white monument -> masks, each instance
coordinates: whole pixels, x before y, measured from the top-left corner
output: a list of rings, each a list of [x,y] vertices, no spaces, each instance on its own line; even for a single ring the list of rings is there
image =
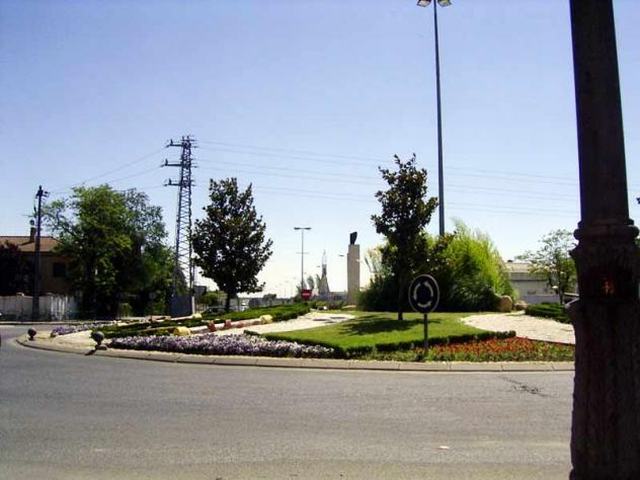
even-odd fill
[[[355,243],[357,236],[357,232],[350,233],[350,242],[347,255],[347,304],[356,304],[359,292],[360,292],[360,246]]]

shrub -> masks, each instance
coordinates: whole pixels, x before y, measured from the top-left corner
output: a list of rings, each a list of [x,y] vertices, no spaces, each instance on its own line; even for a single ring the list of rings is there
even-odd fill
[[[557,303],[543,303],[537,304],[528,305],[525,310],[525,314],[538,317],[550,318],[563,323],[571,323],[571,321],[564,306]]]
[[[413,274],[422,273],[430,273],[439,283],[441,295],[438,311],[485,311],[494,310],[496,305],[496,296],[507,295],[514,297],[514,291],[509,281],[505,266],[496,248],[488,235],[478,231],[472,231],[461,222],[457,220],[455,233],[433,238],[425,233],[422,238],[423,245],[419,257],[412,261]],[[368,311],[396,311],[398,299],[396,279],[385,266],[386,257],[392,254],[391,250],[386,246],[379,249],[382,255],[382,266],[374,276],[368,288],[360,294],[359,304],[362,309]],[[408,310],[407,295],[403,295],[403,310]]]
[[[118,310],[118,318],[126,317],[130,317],[133,315],[133,311],[131,306],[129,303],[123,302],[125,303],[120,303],[119,302],[117,312]]]

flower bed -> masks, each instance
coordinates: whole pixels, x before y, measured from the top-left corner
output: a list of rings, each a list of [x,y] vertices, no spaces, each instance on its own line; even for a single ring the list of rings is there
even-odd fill
[[[121,349],[150,350],[192,354],[215,355],[238,355],[259,356],[327,358],[334,356],[334,350],[327,347],[302,345],[294,342],[280,341],[269,341],[257,336],[237,335],[218,336],[214,334],[205,334],[182,337],[172,336],[143,336],[116,338],[111,341],[110,347]]]
[[[509,338],[507,339],[498,339],[460,344],[442,345],[429,350],[426,360],[437,361],[478,361],[482,362],[491,361],[572,361],[574,357],[575,346],[530,340],[523,338]]]
[[[89,323],[74,325],[67,325],[54,327],[51,332],[52,337],[74,333],[81,331],[100,328],[105,326],[109,326],[114,325],[114,322],[104,322],[100,323]]]
[[[431,346],[425,358],[423,348],[417,348],[407,351],[385,352],[374,352],[360,357],[366,359],[406,361],[455,361],[478,362],[525,361],[572,361],[574,358],[575,346],[530,340],[522,338],[507,338],[505,339],[494,339],[455,344]]]

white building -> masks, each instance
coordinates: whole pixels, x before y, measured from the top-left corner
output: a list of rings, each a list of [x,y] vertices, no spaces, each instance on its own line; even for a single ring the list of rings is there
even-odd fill
[[[535,304],[545,302],[558,302],[558,296],[548,284],[547,279],[542,275],[529,273],[530,264],[526,262],[519,262],[508,260],[505,265],[509,276],[509,279],[513,287],[518,293],[518,298],[530,304]]]

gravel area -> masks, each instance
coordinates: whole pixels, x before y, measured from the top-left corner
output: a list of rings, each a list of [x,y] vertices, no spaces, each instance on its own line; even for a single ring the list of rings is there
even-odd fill
[[[566,344],[575,344],[575,338],[572,324],[564,324],[553,320],[530,316],[522,314],[489,314],[487,315],[476,315],[467,317],[461,320],[466,324],[481,329],[493,331],[507,331],[511,330],[515,331],[518,337],[527,338],[535,340],[547,341]]]

